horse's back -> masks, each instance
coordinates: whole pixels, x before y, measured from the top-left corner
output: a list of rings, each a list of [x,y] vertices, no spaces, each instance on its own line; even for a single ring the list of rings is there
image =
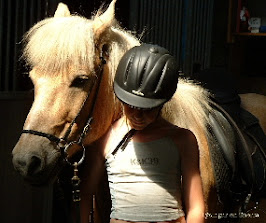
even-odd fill
[[[245,94],[241,94],[239,95],[241,99],[241,107],[248,111],[252,114],[257,118],[258,118],[260,124],[265,134],[266,134],[266,96],[254,93],[249,93]]]

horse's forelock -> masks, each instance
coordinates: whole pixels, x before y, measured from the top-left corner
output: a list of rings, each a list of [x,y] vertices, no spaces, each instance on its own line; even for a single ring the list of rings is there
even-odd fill
[[[94,45],[92,24],[91,20],[78,16],[70,16],[72,17],[48,18],[34,25],[24,37],[25,47],[23,52],[23,56],[30,67],[36,67],[43,72],[43,74],[61,73],[68,70],[71,67],[75,69],[85,68],[83,67],[93,68],[95,57],[95,50]]]

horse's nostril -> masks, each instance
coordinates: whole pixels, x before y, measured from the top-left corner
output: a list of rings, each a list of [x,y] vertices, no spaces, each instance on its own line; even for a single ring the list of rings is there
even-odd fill
[[[36,156],[32,156],[29,163],[28,170],[28,175],[32,175],[36,174],[41,171],[42,166],[42,162],[40,158]]]
[[[16,160],[18,165],[21,167],[24,167],[28,164],[23,160],[17,159],[19,160]]]

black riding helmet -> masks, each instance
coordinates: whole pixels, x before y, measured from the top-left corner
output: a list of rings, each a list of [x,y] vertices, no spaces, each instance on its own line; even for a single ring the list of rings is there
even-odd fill
[[[131,106],[144,109],[151,109],[162,105],[166,102],[171,99],[176,89],[178,81],[178,71],[177,64],[173,56],[172,57],[166,49],[156,45],[146,44],[139,45],[141,46],[134,47],[125,53],[118,66],[114,82],[114,91],[117,97],[123,102]]]

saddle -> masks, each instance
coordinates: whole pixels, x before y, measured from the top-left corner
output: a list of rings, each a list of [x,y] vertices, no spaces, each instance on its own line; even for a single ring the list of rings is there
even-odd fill
[[[240,122],[236,122],[223,108],[216,104],[214,104],[215,109],[213,113],[209,115],[210,121],[210,131],[217,144],[211,149],[211,155],[214,167],[216,180],[216,185],[220,196],[221,195],[228,194],[224,199],[244,200],[248,196],[256,194],[262,194],[264,190],[266,174],[266,161],[265,150],[266,148],[265,135],[260,126],[257,119],[251,114],[244,109],[240,109]],[[221,158],[217,163],[217,157]]]
[[[246,206],[251,196],[253,197],[260,196],[265,196],[266,162],[266,137],[261,127],[257,118],[247,111],[241,108],[241,102],[236,90],[234,81],[231,74],[222,69],[208,69],[194,74],[194,78],[204,84],[207,89],[212,93],[212,102],[213,112],[209,114],[210,125],[209,128],[213,140],[210,145],[210,152],[215,175],[216,185],[218,196],[221,203],[230,204],[237,202]]]

